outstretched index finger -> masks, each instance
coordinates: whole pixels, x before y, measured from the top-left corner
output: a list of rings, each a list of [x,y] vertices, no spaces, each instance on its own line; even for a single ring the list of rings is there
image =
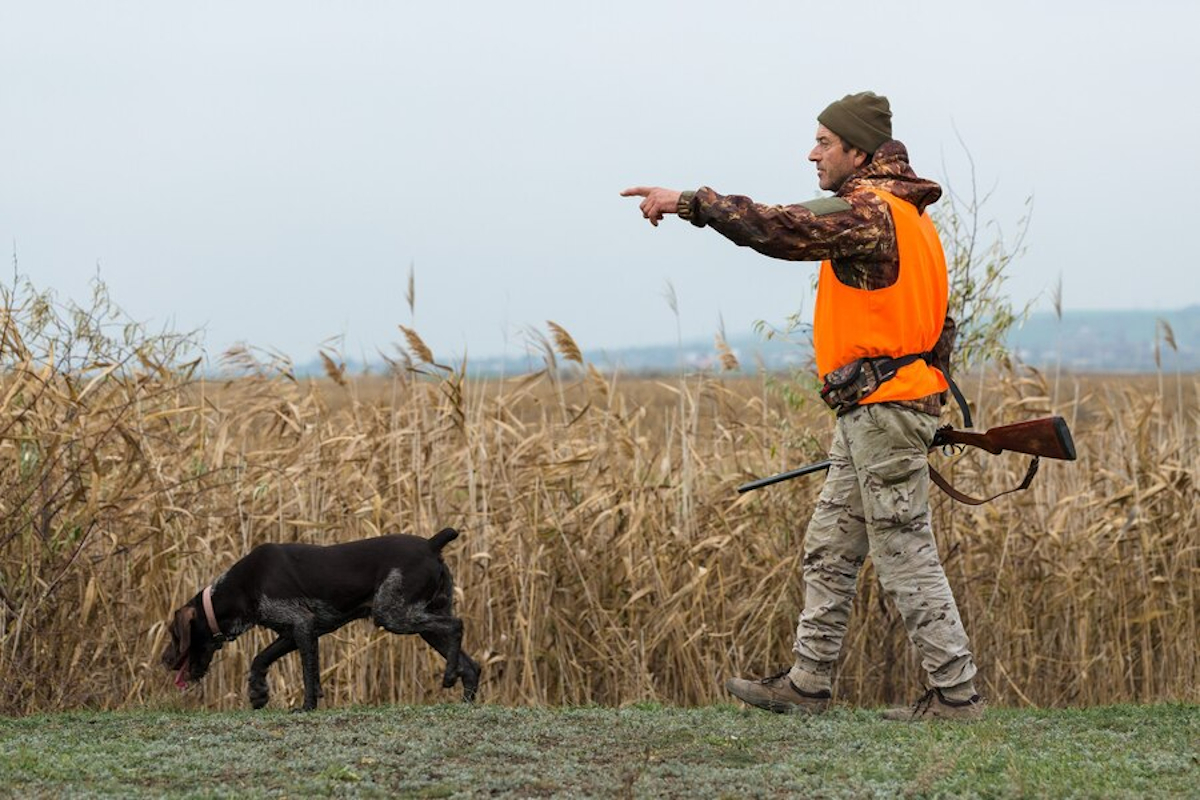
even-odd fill
[[[626,197],[631,196],[640,196],[645,197],[649,195],[652,190],[652,187],[638,186],[636,187],[631,187],[621,191],[620,196]]]

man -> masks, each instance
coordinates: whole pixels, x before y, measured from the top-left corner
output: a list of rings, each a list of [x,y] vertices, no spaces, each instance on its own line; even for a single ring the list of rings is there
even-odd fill
[[[653,226],[672,213],[771,257],[792,260],[821,260],[813,333],[823,398],[838,414],[830,456],[832,465],[805,536],[803,567],[805,602],[798,625],[791,669],[760,680],[730,679],[725,688],[746,703],[778,713],[821,713],[830,705],[832,671],[841,649],[860,569],[870,554],[881,584],[902,615],[910,639],[918,649],[931,687],[915,706],[885,712],[885,719],[975,719],[985,708],[972,683],[976,669],[960,617],[937,552],[929,515],[927,455],[947,386],[943,371],[955,332],[947,311],[947,273],[941,245],[925,210],[942,195],[940,186],[913,173],[904,145],[892,139],[888,98],[864,91],[831,103],[818,117],[815,145],[807,157],[815,164],[820,187],[835,196],[793,205],[762,205],[746,197],[721,195],[707,187],[685,192],[655,187],[633,187],[621,195],[644,197],[640,209]]]

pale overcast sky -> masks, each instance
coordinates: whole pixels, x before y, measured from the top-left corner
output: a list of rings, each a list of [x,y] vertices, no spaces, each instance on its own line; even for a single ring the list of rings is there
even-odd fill
[[[642,183],[684,189],[704,184],[766,202],[801,202],[819,195],[813,168],[806,160],[819,110],[842,95],[868,88],[891,97],[895,137],[907,144],[917,171],[965,192],[969,173],[958,135],[969,146],[981,191],[995,190],[984,215],[1014,231],[1026,197],[1034,196],[1027,255],[1011,269],[1013,301],[1044,298],[1061,276],[1065,308],[1174,310],[1200,301],[1193,233],[1200,160],[1197,154],[1200,4],[1189,2],[958,2],[294,2],[6,2],[0,2],[0,242],[38,286],[81,299],[97,269],[130,315],[160,327],[203,328],[210,357],[240,340],[309,361],[326,338],[341,335],[352,357],[401,340],[396,324],[412,324],[404,296],[410,264],[416,275],[416,328],[440,356],[521,353],[523,329],[556,320],[587,350],[673,342],[677,324],[663,294],[673,284],[684,337],[711,337],[722,319],[731,337],[811,306],[812,264],[773,261],[673,218],[652,229],[619,190]]]

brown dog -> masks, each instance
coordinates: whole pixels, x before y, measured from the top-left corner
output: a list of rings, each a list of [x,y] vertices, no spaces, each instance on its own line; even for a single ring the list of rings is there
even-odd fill
[[[301,655],[304,684],[303,710],[314,709],[321,694],[317,639],[353,620],[369,617],[380,627],[397,634],[418,634],[447,660],[442,686],[449,688],[461,677],[465,702],[474,701],[479,681],[479,665],[461,650],[463,622],[452,614],[453,579],[440,554],[444,546],[459,535],[448,527],[429,539],[407,535],[392,535],[332,546],[300,544],[267,544],[257,547],[175,612],[170,627],[172,640],[161,657],[165,668],[177,671],[176,683],[181,687],[206,675],[216,650],[256,624],[274,630],[279,637],[254,657],[248,677],[250,705],[261,709],[270,698],[265,673],[277,659],[297,649]]]

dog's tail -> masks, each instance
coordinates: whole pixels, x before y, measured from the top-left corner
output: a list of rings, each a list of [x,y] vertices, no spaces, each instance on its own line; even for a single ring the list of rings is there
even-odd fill
[[[429,539],[431,545],[435,552],[439,554],[444,547],[459,536],[459,531],[449,527],[442,530]]]

